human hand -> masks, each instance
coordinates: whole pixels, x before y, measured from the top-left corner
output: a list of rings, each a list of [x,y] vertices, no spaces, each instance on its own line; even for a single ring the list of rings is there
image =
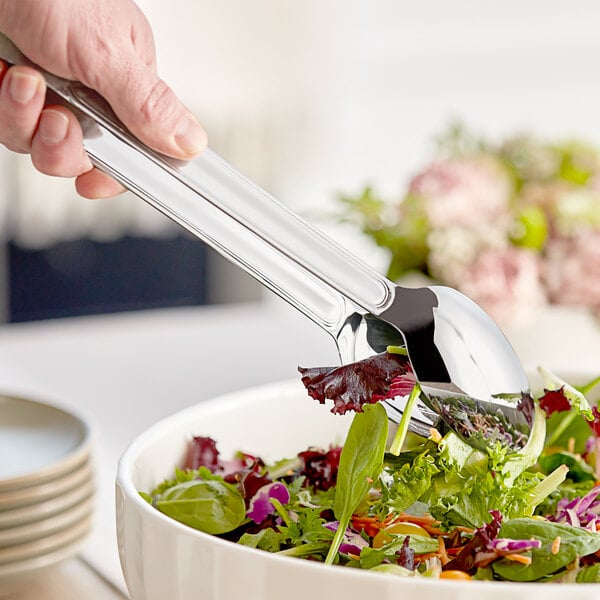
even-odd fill
[[[190,159],[206,147],[206,134],[195,118],[157,74],[154,43],[151,29],[145,17],[132,0],[0,0],[0,29],[34,62],[48,71],[65,78],[76,80],[97,91],[109,102],[117,115],[135,136],[151,148],[175,158]],[[45,82],[38,71],[22,65],[9,68],[0,60],[0,142],[12,151],[30,153],[33,164],[42,173],[63,177],[76,177],[76,190],[83,196],[93,198],[113,196],[123,191],[122,186],[106,175],[93,167],[83,148],[81,128],[75,116],[63,106],[45,106]]]

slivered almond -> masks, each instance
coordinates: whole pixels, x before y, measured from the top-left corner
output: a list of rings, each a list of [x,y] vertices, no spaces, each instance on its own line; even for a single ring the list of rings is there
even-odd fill
[[[505,558],[510,560],[516,562],[526,565],[530,565],[532,561],[530,557],[522,554],[510,553],[512,554],[507,554],[506,553]]]

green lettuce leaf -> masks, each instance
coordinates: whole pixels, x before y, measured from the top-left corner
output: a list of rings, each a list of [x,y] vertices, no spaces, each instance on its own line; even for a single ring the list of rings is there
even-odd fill
[[[526,565],[505,559],[501,559],[493,564],[495,574],[505,580],[522,582],[539,580],[559,572],[577,559],[600,550],[600,535],[578,527],[537,519],[521,518],[508,521],[501,526],[499,537],[514,539],[535,539],[542,542],[541,548],[531,550],[531,565]],[[558,536],[562,540],[557,554],[552,554],[552,545]]]

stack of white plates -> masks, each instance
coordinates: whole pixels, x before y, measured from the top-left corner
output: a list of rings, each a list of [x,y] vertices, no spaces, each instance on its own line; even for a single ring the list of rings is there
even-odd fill
[[[25,579],[33,573],[52,566],[76,553],[90,528],[94,488],[90,451],[90,428],[83,420],[59,408],[25,399],[0,395],[0,591],[4,585]]]

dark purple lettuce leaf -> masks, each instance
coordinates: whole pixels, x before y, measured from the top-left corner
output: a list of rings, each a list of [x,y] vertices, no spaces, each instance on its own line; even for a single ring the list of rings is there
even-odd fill
[[[486,567],[500,555],[492,548],[492,543],[497,537],[502,521],[502,517],[499,511],[493,509],[490,513],[492,517],[490,522],[475,530],[473,536],[456,556],[443,567],[444,570],[460,570],[471,574],[475,572],[478,567]]]
[[[562,412],[571,410],[571,405],[562,388],[558,390],[545,390],[543,395],[539,400],[540,406],[546,413],[549,416],[556,412]]]
[[[288,490],[284,483],[278,482],[273,482],[263,486],[250,498],[248,506],[247,516],[257,524],[262,523],[269,516],[275,513],[276,511],[271,499],[275,499],[283,505],[287,504],[290,500],[290,495]]]
[[[219,451],[216,446],[216,442],[211,437],[195,436],[188,445],[188,452],[184,464],[184,468],[188,468],[194,470],[202,466],[207,468],[214,473],[220,469]]]
[[[516,407],[517,411],[521,412],[530,427],[533,425],[534,413],[534,402],[532,397],[528,394],[523,393],[520,400],[518,402]]]
[[[396,553],[397,561],[398,565],[410,570],[413,571],[415,570],[415,551],[409,547],[410,540],[410,536],[406,536],[402,545],[401,549]]]
[[[245,501],[247,506],[253,496],[257,493],[259,489],[268,484],[272,483],[272,479],[265,474],[264,463],[261,459],[255,459],[252,465],[246,466],[239,470],[223,476],[226,482],[237,486]]]
[[[327,451],[309,449],[298,454],[302,464],[300,469],[299,474],[305,477],[305,481],[306,485],[318,490],[326,491],[336,484],[338,470],[342,447],[335,447]]]
[[[385,352],[351,364],[335,367],[297,368],[302,376],[302,381],[310,396],[323,404],[327,398],[334,403],[331,412],[338,414],[343,414],[351,410],[361,413],[363,404],[376,402],[386,398],[392,389],[396,395],[402,390],[409,389],[403,393],[409,393],[414,383],[414,377],[407,357],[397,354],[392,354]]]
[[[265,465],[261,459],[248,454],[239,454],[235,459],[228,461],[221,460],[215,441],[211,437],[195,436],[191,441],[188,447],[188,452],[183,467],[194,470],[200,467],[206,467],[214,474],[222,476],[225,481],[236,486],[248,504],[253,496],[264,486],[273,482],[265,473]]]
[[[595,405],[592,409],[593,420],[588,422],[596,438],[600,438],[600,411]]]

